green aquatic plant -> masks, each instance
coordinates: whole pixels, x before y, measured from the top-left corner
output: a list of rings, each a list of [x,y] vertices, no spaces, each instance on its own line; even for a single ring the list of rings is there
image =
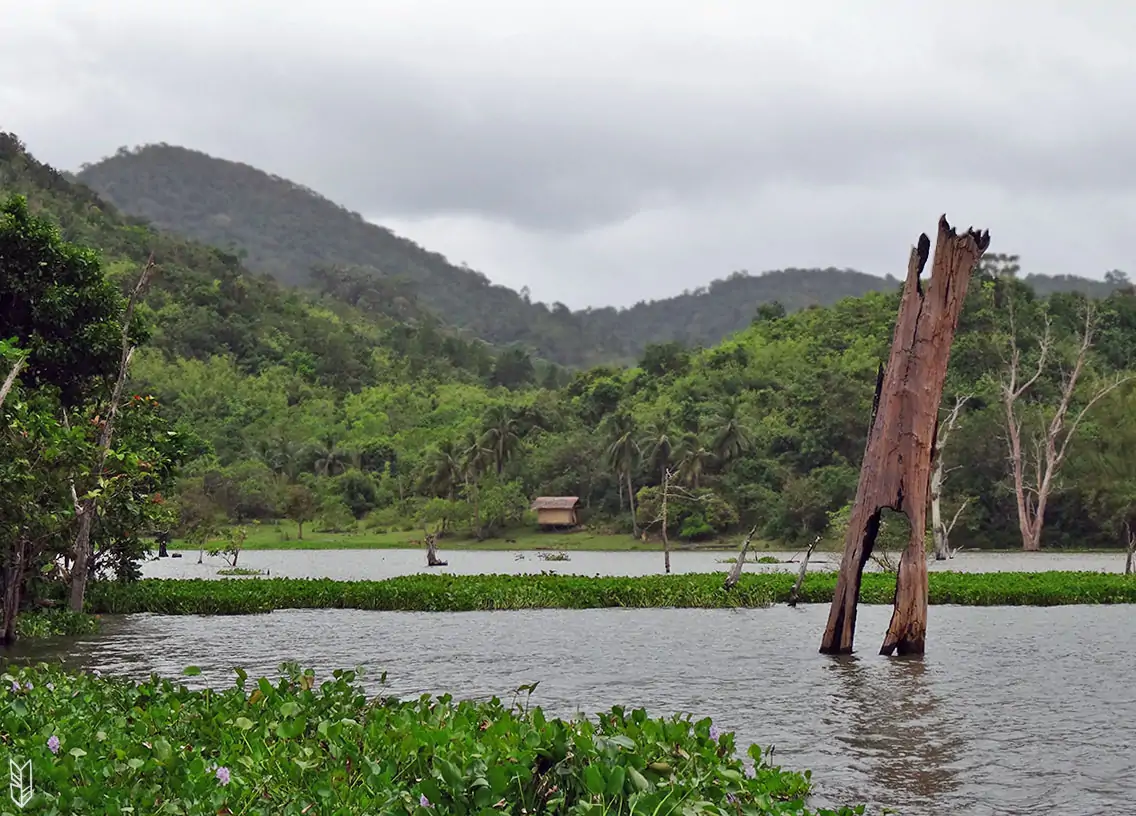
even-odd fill
[[[373,581],[339,581],[328,579],[259,578],[235,580],[176,579],[148,579],[129,584],[105,582],[91,586],[88,602],[90,610],[102,613],[219,614],[251,614],[291,608],[346,608],[393,611],[465,611],[551,608],[572,609],[607,608],[753,608],[787,601],[796,577],[786,572],[744,573],[736,586],[724,591],[720,573],[615,577],[591,577],[545,573],[528,575],[413,575]],[[930,604],[1050,606],[1054,605],[1136,603],[1136,580],[1122,574],[1085,572],[979,573],[932,572],[928,579]],[[892,604],[895,590],[894,574],[865,573],[860,596],[863,604]],[[801,590],[800,603],[830,603],[836,585],[834,572],[808,573]]]
[[[143,682],[81,674],[43,665],[0,675],[0,725],[13,760],[30,764],[35,791],[28,813],[144,813],[297,816],[304,814],[597,814],[743,814],[852,816],[864,808],[809,809],[810,775],[774,767],[756,745],[748,749],[749,764],[738,755],[733,734],[718,732],[709,719],[686,716],[651,718],[641,709],[614,708],[595,717],[569,721],[548,717],[537,707],[424,696],[411,700],[366,697],[351,671],[338,671],[319,682],[312,671],[285,665],[276,683],[264,677],[253,682],[239,669],[234,687],[223,690],[194,690],[155,676]]]

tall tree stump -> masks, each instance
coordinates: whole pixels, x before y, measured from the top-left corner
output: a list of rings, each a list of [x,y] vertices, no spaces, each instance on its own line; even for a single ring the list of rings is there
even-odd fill
[[[820,653],[847,654],[852,652],[863,568],[872,554],[884,507],[906,514],[912,533],[899,565],[893,615],[880,654],[924,654],[928,587],[925,536],[931,462],[940,404],[952,344],[971,273],[989,245],[989,232],[970,229],[960,237],[943,215],[940,219],[931,276],[926,292],[920,278],[930,254],[930,240],[924,233],[911,252],[888,364],[879,371],[867,443],[857,493],[845,539],[844,554]]]

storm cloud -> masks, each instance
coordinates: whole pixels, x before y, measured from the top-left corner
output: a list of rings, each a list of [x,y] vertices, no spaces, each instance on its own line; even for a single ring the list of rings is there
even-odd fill
[[[127,146],[159,141],[191,147],[285,176],[513,287],[530,286],[534,297],[582,308],[664,297],[740,270],[833,265],[901,276],[909,244],[944,212],[958,225],[990,228],[994,251],[1021,253],[1026,272],[1092,275],[1133,266],[1128,235],[1136,219],[1135,5],[1046,2],[928,3],[821,0],[795,5],[754,0],[514,2],[449,0],[196,3],[105,0],[97,4],[43,2],[6,8],[0,27],[0,128],[16,131],[40,158],[70,170]]]

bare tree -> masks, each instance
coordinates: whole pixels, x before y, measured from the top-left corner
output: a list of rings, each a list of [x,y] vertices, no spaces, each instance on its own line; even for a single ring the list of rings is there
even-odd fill
[[[699,499],[695,494],[674,482],[675,472],[672,468],[664,468],[662,483],[660,487],[660,513],[648,526],[658,522],[661,526],[661,535],[664,547],[664,565],[666,574],[670,574],[671,570],[670,559],[670,548],[668,532],[668,504],[671,499],[679,499],[697,503]],[[644,528],[644,538],[646,535],[646,528]]]
[[[1054,353],[1051,322],[1046,315],[1039,345],[1037,365],[1028,376],[1022,373],[1021,351],[1019,347],[1012,301],[1009,306],[1009,335],[1010,353],[1005,374],[1000,384],[1005,416],[1009,462],[1015,493],[1020,532],[1024,551],[1039,552],[1046,508],[1050,497],[1058,486],[1057,479],[1072,440],[1085,416],[1098,401],[1132,377],[1119,376],[1094,389],[1089,398],[1077,413],[1071,415],[1071,404],[1094,341],[1098,317],[1095,306],[1091,302],[1085,305],[1083,326],[1078,335],[1078,341],[1072,367],[1062,378],[1058,402],[1048,423],[1032,438],[1032,458],[1028,461],[1023,449],[1022,422],[1018,409],[1019,401],[1040,379]]]
[[[118,373],[106,411],[105,417],[95,417],[100,429],[97,445],[97,459],[94,474],[96,479],[101,478],[109,452],[115,424],[128,374],[129,364],[135,350],[130,338],[130,325],[136,305],[154,269],[154,260],[151,254],[129,298],[123,316],[121,334],[122,348]],[[79,524],[74,546],[74,563],[71,573],[70,608],[78,613],[83,611],[86,587],[89,576],[89,562],[92,554],[90,538],[98,494],[91,494],[81,500],[77,509]]]
[[[941,509],[942,492],[947,473],[955,468],[946,469],[943,460],[943,452],[951,433],[956,427],[962,410],[972,395],[956,396],[955,405],[947,415],[945,423],[940,422],[936,432],[932,470],[930,480],[930,497],[935,560],[945,560],[950,556],[949,537],[951,531],[969,500],[965,500],[957,510],[949,525],[943,521]]]

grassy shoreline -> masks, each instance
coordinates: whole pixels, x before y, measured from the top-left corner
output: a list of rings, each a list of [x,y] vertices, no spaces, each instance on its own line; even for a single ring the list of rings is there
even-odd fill
[[[413,575],[373,581],[338,581],[326,579],[252,578],[222,579],[146,579],[133,584],[95,584],[88,591],[89,611],[106,614],[256,614],[281,609],[350,609],[430,612],[541,609],[650,608],[758,608],[786,601],[796,577],[789,573],[744,574],[739,584],[728,592],[722,589],[723,573],[632,577],[590,577],[566,575]],[[1115,573],[1075,572],[987,573],[935,572],[929,576],[929,603],[977,606],[1038,606],[1136,603],[1136,579]],[[864,576],[860,602],[867,604],[891,604],[896,581],[892,574],[870,573]],[[811,573],[802,588],[801,603],[829,603],[837,580],[834,573]]]
[[[810,774],[775,767],[757,745],[748,749],[752,769],[743,764],[732,733],[719,733],[709,718],[676,715],[654,718],[641,709],[614,708],[595,717],[567,721],[545,715],[538,707],[425,696],[416,700],[370,699],[348,671],[318,681],[312,672],[285,665],[279,680],[251,680],[239,669],[235,686],[220,690],[195,690],[155,677],[143,682],[73,673],[42,665],[9,670],[0,677],[0,727],[8,754],[29,766],[35,789],[21,807],[30,813],[176,813],[184,816],[377,813],[422,816],[447,813],[681,814],[694,802],[706,816],[749,813],[771,816],[851,816],[865,809],[811,810],[804,805],[811,788]]]
[[[532,529],[517,529],[502,537],[480,541],[465,535],[448,536],[439,541],[439,552],[482,551],[516,551],[621,552],[634,551],[663,552],[663,542],[652,537],[645,541],[625,533],[603,533],[586,530],[566,533],[552,532],[547,533]],[[421,530],[383,532],[333,533],[306,531],[302,540],[297,538],[297,526],[291,521],[277,524],[251,525],[243,549],[247,551],[305,550],[364,550],[421,549]],[[672,551],[699,551],[736,553],[745,534],[739,534],[697,543],[671,542]],[[750,552],[797,552],[805,549],[800,545],[777,541],[756,540],[751,543]],[[1120,546],[1115,549],[1072,548],[1057,550],[1045,550],[1040,554],[1124,554]],[[167,548],[172,551],[197,551],[199,546],[179,539],[171,541]],[[826,553],[840,552],[843,546],[841,541],[822,541],[815,551]],[[966,552],[999,553],[1023,553],[1020,549],[983,549]]]

